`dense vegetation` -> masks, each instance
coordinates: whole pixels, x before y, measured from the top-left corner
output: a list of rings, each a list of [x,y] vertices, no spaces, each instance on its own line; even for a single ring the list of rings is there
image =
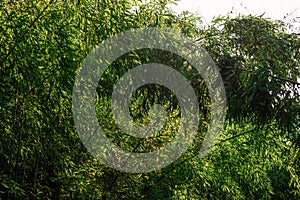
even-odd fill
[[[24,2],[14,1],[1,1],[0,6],[0,150],[0,199],[7,199],[296,199],[300,198],[300,137],[299,133],[300,95],[299,87],[300,65],[300,40],[296,34],[287,34],[283,23],[264,19],[260,16],[241,16],[237,18],[217,18],[211,26],[204,28],[199,28],[200,19],[188,13],[176,15],[167,7],[169,0],[152,1],[144,5],[141,0],[103,0],[85,1],[33,0]],[[225,84],[228,104],[228,113],[222,136],[213,150],[203,158],[198,157],[198,150],[209,119],[209,114],[203,114],[203,127],[199,127],[199,136],[185,154],[177,161],[165,168],[149,173],[138,174],[124,173],[107,167],[92,157],[82,144],[75,129],[72,116],[72,91],[75,78],[84,59],[95,46],[111,36],[126,30],[141,27],[167,27],[191,37],[209,52],[219,68]],[[113,64],[105,76],[107,81],[99,85],[97,98],[101,100],[97,107],[102,108],[109,105],[109,91],[118,78],[134,63],[146,63],[157,59],[163,63],[168,56],[167,52],[151,51],[145,55],[141,52],[125,55]],[[147,105],[132,114],[141,123],[147,114],[146,110],[156,101],[168,106],[172,120],[178,120],[178,108],[176,98],[163,89],[150,86],[139,91],[136,96],[137,104]],[[112,121],[110,114],[98,112],[99,122],[103,123],[115,143],[124,148],[137,143],[131,138],[122,138]],[[209,98],[202,98],[206,91],[205,83],[198,74],[193,84],[204,112],[209,113]],[[139,148],[156,149],[163,145],[139,143]],[[160,91],[163,95],[161,99],[151,99],[152,90]],[[146,93],[150,99],[139,99],[142,93]],[[184,67],[184,60],[176,63]],[[168,141],[169,137],[156,143]],[[142,107],[133,103],[133,107]],[[173,97],[168,101],[167,95]]]

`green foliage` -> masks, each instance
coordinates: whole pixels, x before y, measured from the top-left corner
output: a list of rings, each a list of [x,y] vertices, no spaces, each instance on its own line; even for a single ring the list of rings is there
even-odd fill
[[[147,4],[140,0],[52,1],[32,1],[0,2],[0,179],[0,199],[295,199],[300,197],[299,128],[299,84],[297,80],[300,71],[299,56],[300,39],[293,34],[287,34],[281,22],[272,22],[260,17],[251,16],[219,19],[208,29],[197,28],[200,19],[188,13],[184,13],[178,16],[174,15],[168,7],[169,0],[151,1]],[[132,174],[120,172],[106,167],[93,158],[83,146],[74,127],[71,108],[72,92],[75,77],[79,70],[83,60],[93,47],[113,35],[129,29],[148,26],[167,27],[178,30],[200,42],[209,52],[220,68],[226,86],[229,108],[226,128],[219,143],[207,157],[201,159],[197,156],[206,128],[205,124],[199,128],[199,135],[190,148],[181,158],[166,168],[154,172],[142,174]],[[169,119],[165,133],[157,140],[137,141],[119,132],[109,112],[109,97],[113,85],[130,67],[154,61],[178,65],[174,67],[186,76],[190,76],[186,63],[182,60],[173,61],[167,52],[148,50],[132,52],[113,63],[100,82],[97,92],[96,100],[100,100],[96,108],[99,115],[99,122],[103,123],[108,136],[121,147],[138,151],[156,150],[164,146],[165,142],[170,140],[178,122],[180,113],[176,97],[164,88],[151,85],[138,90],[132,100],[133,118],[140,123],[147,121],[149,107],[154,103],[162,103],[168,111]],[[199,98],[202,119],[206,124],[209,120],[209,99],[204,81],[197,75],[192,82]],[[154,91],[160,98],[150,99]]]
[[[247,17],[217,19],[214,26],[209,29],[207,35],[211,37],[204,41],[206,47],[215,59],[223,75],[227,90],[229,105],[229,113],[231,118],[240,119],[250,118],[257,122],[268,124],[276,119],[279,128],[289,131],[295,131],[293,125],[297,124],[299,113],[299,84],[297,80],[300,70],[299,55],[299,47],[300,41],[295,34],[286,34],[282,23],[269,21],[260,17],[247,16]]]

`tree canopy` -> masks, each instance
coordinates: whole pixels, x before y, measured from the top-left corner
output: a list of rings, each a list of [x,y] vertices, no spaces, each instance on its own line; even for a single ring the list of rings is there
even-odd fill
[[[288,33],[283,23],[279,21],[271,21],[260,16],[218,17],[210,26],[203,28],[198,26],[201,21],[199,17],[187,12],[177,15],[171,11],[167,4],[174,2],[169,0],[151,1],[145,3],[141,0],[103,0],[85,1],[34,0],[30,1],[0,1],[0,8],[0,162],[0,199],[296,199],[300,197],[300,135],[300,93],[300,39],[296,34]],[[199,129],[199,135],[186,153],[168,167],[152,172],[140,174],[134,174],[117,171],[106,166],[99,162],[86,150],[75,129],[72,114],[72,90],[75,78],[85,58],[97,44],[118,33],[131,29],[143,27],[153,27],[170,28],[194,39],[195,44],[199,44],[207,50],[219,68],[225,85],[228,104],[228,113],[222,134],[216,146],[206,157],[200,158],[198,154],[210,117],[209,111],[210,103],[206,85],[200,74],[193,74],[194,70],[188,71],[185,60],[173,61],[168,59],[171,54],[157,50],[136,51],[123,56],[110,66],[99,85],[95,99],[101,100],[96,105],[99,121],[107,132],[108,137],[121,147],[133,150],[142,149],[157,150],[172,138],[173,126],[170,122],[166,132],[159,140],[149,141],[138,141],[121,133],[108,112],[109,102],[112,87],[129,66],[135,66],[141,63],[157,62],[173,64],[181,72],[193,77],[192,85],[197,93],[200,106],[202,110],[203,124]],[[163,88],[150,85],[138,91],[132,102],[133,116],[138,123],[143,123],[148,114],[147,111],[153,102],[160,102],[169,110],[170,118],[176,124],[179,119],[178,103],[173,94]],[[159,99],[150,99],[154,91],[160,94]]]

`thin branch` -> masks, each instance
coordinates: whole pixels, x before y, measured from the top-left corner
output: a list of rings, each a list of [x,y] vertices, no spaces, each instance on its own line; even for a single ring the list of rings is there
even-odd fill
[[[212,34],[206,35],[202,37],[198,38],[195,40],[193,41],[195,42],[199,42],[200,41],[211,37],[220,35],[220,33],[215,33],[217,34]]]
[[[290,79],[282,78],[284,77],[279,77],[268,74],[268,76],[269,76],[276,79],[288,82],[298,85],[300,85],[300,83],[296,81]]]
[[[298,85],[300,85],[300,83],[296,81],[289,79],[281,77],[276,76],[269,74],[265,74],[265,75],[273,78],[279,80],[292,83]],[[235,69],[248,72],[252,73],[256,73],[253,71],[241,68],[233,68]]]
[[[228,141],[239,137],[247,134],[252,132],[256,130],[258,128],[254,128],[254,129],[249,130],[242,133],[238,134],[226,139],[222,140],[215,145],[219,145],[221,143],[227,142]]]

